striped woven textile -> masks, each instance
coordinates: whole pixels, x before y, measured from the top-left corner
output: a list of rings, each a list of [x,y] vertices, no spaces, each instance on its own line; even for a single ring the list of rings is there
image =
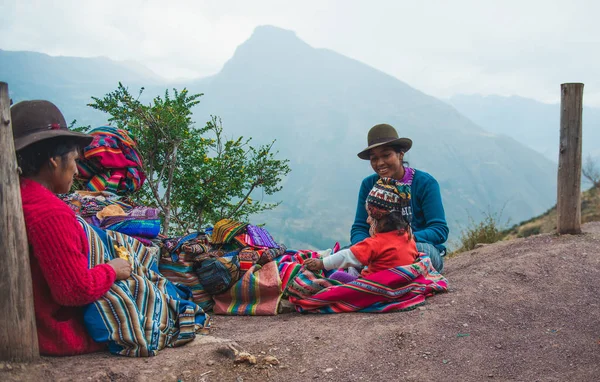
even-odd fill
[[[246,227],[247,223],[238,222],[230,219],[222,219],[214,225],[210,240],[211,244],[221,244],[228,243]]]
[[[303,267],[304,261],[309,258],[319,258],[319,256],[316,252],[308,250],[303,250],[297,251],[293,250],[289,250],[280,257],[274,260],[277,262],[280,276],[282,283],[282,289],[285,296],[286,294],[289,281],[294,279]]]
[[[78,162],[79,177],[88,181],[85,186],[92,191],[101,191],[106,190],[111,192],[120,193],[134,192],[140,189],[146,178],[141,159],[136,149],[136,143],[126,130],[108,126],[104,126],[93,129],[88,133],[95,138],[84,150],[83,157]]]
[[[84,322],[89,333],[96,342],[107,342],[110,353],[133,357],[145,357],[152,356],[165,347],[181,346],[193,340],[197,331],[209,327],[210,317],[197,305],[191,301],[191,290],[181,285],[172,283],[159,273],[156,256],[138,241],[126,235],[112,231],[105,231],[87,224],[82,218],[78,218],[88,238],[89,252],[89,268],[115,258],[114,246],[124,247],[130,255],[133,267],[132,276],[126,280],[116,281],[108,292],[96,302],[87,306],[84,311]]]
[[[340,283],[303,269],[288,285],[287,290],[290,302],[296,305],[297,311],[305,313],[325,313],[366,312],[379,313],[410,310],[425,303],[425,299],[433,294],[447,291],[447,280],[432,267],[430,258],[422,253],[418,262],[411,265],[393,268],[372,274],[365,278],[360,278],[350,283],[339,285]]]
[[[281,283],[276,262],[270,262],[262,266],[257,264],[248,270],[239,281],[232,286],[229,290],[221,294],[213,296],[215,303],[214,310],[215,314],[234,315],[276,315],[282,294]]]
[[[160,272],[168,279],[172,282],[181,284],[187,286],[192,292],[192,298],[195,303],[200,306],[203,310],[208,311],[212,308],[214,304],[210,295],[206,293],[193,269],[197,254],[189,254],[185,252],[174,253],[175,261],[172,256],[160,257],[159,268]]]
[[[279,246],[274,240],[268,231],[263,228],[256,226],[252,225],[248,225],[246,228],[248,236],[249,236],[250,240],[248,243],[249,245],[254,246],[272,248],[278,248]]]
[[[161,220],[157,219],[141,220],[134,219],[130,220],[125,220],[106,226],[105,229],[115,231],[131,236],[138,236],[152,239],[158,236],[160,232],[161,228]]]

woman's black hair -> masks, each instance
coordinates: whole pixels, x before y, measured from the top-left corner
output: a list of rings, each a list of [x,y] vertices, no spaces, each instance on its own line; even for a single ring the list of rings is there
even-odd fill
[[[405,152],[402,147],[398,146],[392,146],[395,152],[398,153],[404,153],[405,155]],[[405,167],[408,166],[409,166],[409,162],[403,160],[402,163]]]
[[[21,175],[26,177],[37,175],[45,164],[46,166],[50,158],[61,157],[63,158],[71,152],[79,150],[80,147],[78,139],[59,137],[47,139],[36,142],[16,152],[18,165],[21,170]]]
[[[402,234],[407,231],[410,233],[410,226],[407,220],[405,219],[400,211],[392,211],[387,215],[383,218],[378,221],[377,232],[382,233],[394,231],[398,230]]]

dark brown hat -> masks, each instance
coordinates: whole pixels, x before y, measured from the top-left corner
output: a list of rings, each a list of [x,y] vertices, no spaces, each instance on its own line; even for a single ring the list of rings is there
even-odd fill
[[[12,128],[15,148],[16,152],[36,142],[50,138],[61,137],[75,137],[82,148],[92,143],[93,137],[89,135],[68,130],[65,119],[60,111],[53,103],[44,100],[21,101],[11,107]]]
[[[374,148],[385,145],[398,146],[406,153],[412,146],[412,140],[408,138],[399,138],[397,131],[390,124],[378,124],[371,128],[368,133],[368,147],[356,155],[360,158],[365,160],[369,160],[369,151]]]

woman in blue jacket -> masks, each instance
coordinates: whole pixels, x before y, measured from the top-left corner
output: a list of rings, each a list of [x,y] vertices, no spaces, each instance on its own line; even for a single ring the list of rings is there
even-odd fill
[[[351,241],[353,245],[370,236],[365,203],[367,195],[379,178],[386,177],[393,178],[408,186],[402,188],[410,190],[410,207],[405,207],[402,212],[411,223],[411,227],[417,244],[417,250],[429,255],[433,265],[440,273],[443,269],[444,244],[447,239],[449,231],[446,221],[438,182],[428,173],[405,166],[403,161],[404,155],[412,146],[412,141],[407,138],[399,138],[397,131],[389,124],[380,124],[371,128],[368,134],[368,147],[359,153],[358,157],[365,160],[369,160],[375,173],[365,178],[362,182],[359,193],[355,220],[351,230]]]

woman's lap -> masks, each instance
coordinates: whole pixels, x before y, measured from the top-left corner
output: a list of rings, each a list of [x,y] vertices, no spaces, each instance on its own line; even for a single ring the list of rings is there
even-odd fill
[[[438,249],[434,245],[427,243],[417,242],[416,245],[418,252],[427,254],[430,258],[433,266],[440,274],[443,270],[444,265],[444,261],[442,255]]]

